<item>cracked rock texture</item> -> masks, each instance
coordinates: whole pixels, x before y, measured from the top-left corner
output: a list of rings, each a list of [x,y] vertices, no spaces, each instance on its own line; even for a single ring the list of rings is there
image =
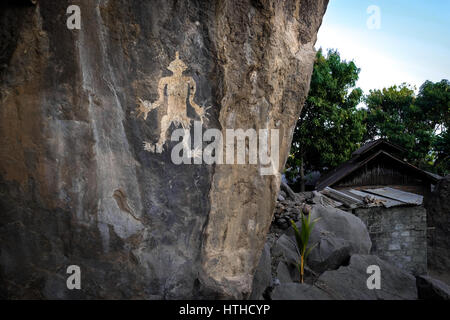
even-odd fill
[[[280,160],[275,171],[281,171],[289,151],[293,129],[307,93],[315,55],[313,47],[328,0],[161,1],[73,1],[2,1],[0,16],[0,298],[53,298],[57,299],[116,298],[156,299],[193,298],[247,298],[252,290],[252,280],[271,221],[280,182],[279,175],[261,176],[257,165],[176,165],[172,163],[169,150],[176,142],[168,142],[162,154],[150,153],[142,149],[143,140],[157,142],[163,110],[150,112],[146,121],[135,116],[138,98],[154,101],[158,98],[158,80],[172,74],[167,68],[178,50],[180,58],[189,68],[183,74],[193,78],[197,86],[194,101],[202,107],[211,106],[205,128],[230,129],[279,129]],[[81,13],[81,30],[70,30],[66,27],[67,7],[72,4],[80,5]],[[66,286],[68,265],[78,265],[81,269],[81,290],[68,290]],[[194,114],[191,107],[187,106],[189,115]]]

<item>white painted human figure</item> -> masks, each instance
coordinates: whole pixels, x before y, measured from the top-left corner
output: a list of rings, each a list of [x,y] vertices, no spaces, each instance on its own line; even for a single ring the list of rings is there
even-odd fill
[[[191,124],[191,119],[187,114],[187,100],[189,97],[189,102],[199,116],[202,123],[205,116],[205,112],[208,108],[203,109],[193,101],[196,91],[196,84],[193,78],[189,76],[184,76],[183,73],[187,68],[183,61],[179,59],[179,53],[176,51],[176,58],[169,64],[168,69],[173,72],[173,76],[164,77],[159,80],[158,87],[158,100],[153,103],[139,99],[139,103],[137,109],[138,112],[137,117],[143,116],[143,119],[146,120],[148,113],[152,110],[159,107],[164,103],[165,93],[165,88],[167,95],[167,114],[162,117],[161,122],[161,127],[160,136],[158,141],[154,146],[151,142],[144,141],[144,149],[147,151],[161,153],[165,142],[166,142],[169,128],[172,122],[176,126],[181,125],[183,129],[189,131]]]

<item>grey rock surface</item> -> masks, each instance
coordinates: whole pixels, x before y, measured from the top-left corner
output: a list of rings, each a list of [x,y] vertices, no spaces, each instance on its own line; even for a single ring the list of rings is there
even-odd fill
[[[315,55],[314,44],[328,1],[274,1],[270,0],[214,1],[106,1],[82,0],[76,2],[81,8],[81,30],[66,29],[67,9],[74,1],[24,1],[20,6],[2,1],[0,15],[0,213],[0,298],[64,299],[243,298],[250,296],[253,278],[271,221],[280,183],[280,174],[289,152],[293,130],[307,94]],[[174,75],[167,68],[177,55],[188,66],[183,75],[197,86],[192,98],[203,110],[210,105],[204,129],[279,129],[280,161],[274,168],[276,175],[262,176],[257,165],[176,165],[171,160],[171,149],[176,142],[167,141],[161,154],[144,151],[143,140],[157,142],[172,92],[158,90],[160,79]],[[82,271],[82,290],[68,290],[65,286],[68,265],[79,265]],[[140,99],[155,102],[161,95],[164,101],[159,109],[149,112],[145,121],[136,110]],[[186,102],[187,116],[199,120],[191,102]],[[169,133],[178,127],[172,123]]]
[[[350,253],[366,254],[370,252],[371,242],[367,229],[362,221],[357,217],[347,212],[331,207],[325,207],[321,205],[314,205],[312,211],[312,219],[318,218],[320,219],[316,224],[311,237],[312,244],[328,237],[335,238],[337,241],[333,244],[332,242],[329,247],[323,245],[323,253],[320,249],[322,244],[319,245],[319,250],[313,250],[320,256],[324,257],[329,253],[327,249],[334,246],[343,247],[343,242],[347,243],[350,248]]]
[[[348,266],[342,266],[337,270],[331,271],[327,271],[321,275],[315,285],[325,291],[335,299],[340,300],[414,300],[418,298],[416,283],[416,279],[412,275],[401,270],[382,260],[376,256],[368,255],[352,255]],[[367,280],[371,274],[367,274],[367,268],[372,265],[379,266],[381,273],[380,289],[369,289],[367,285]]]
[[[439,280],[432,278],[428,276],[417,276],[416,281],[418,292],[418,298],[425,300],[450,300],[450,286]]]
[[[293,283],[282,283],[282,284],[274,288],[271,296],[272,300],[329,300],[333,298],[324,291],[316,287],[307,284]]]
[[[296,246],[294,238],[290,237],[283,233],[277,240],[272,249],[272,256],[276,258],[281,261],[285,262],[288,264],[294,264],[298,262],[299,256]]]
[[[278,263],[278,266],[276,272],[277,278],[279,279],[280,283],[284,283],[299,282],[299,276],[298,271],[293,264],[287,264],[286,262],[282,261]]]
[[[427,231],[428,241],[427,256],[429,272],[433,274],[433,277],[438,277],[445,281],[449,286],[450,284],[450,213],[450,175],[448,175],[440,180],[430,197],[426,197],[427,223],[429,228]]]
[[[352,248],[348,241],[331,236],[328,234],[323,234],[321,238],[318,243],[317,247],[311,251],[311,253],[308,258],[308,266],[318,273],[321,273],[327,270],[334,270],[342,265],[347,263],[350,258]],[[312,253],[315,249],[319,251]]]
[[[271,265],[271,259],[270,246],[266,243],[263,250],[259,263],[254,275],[252,286],[252,292],[249,299],[254,300],[262,300],[265,289],[270,286],[272,282]]]

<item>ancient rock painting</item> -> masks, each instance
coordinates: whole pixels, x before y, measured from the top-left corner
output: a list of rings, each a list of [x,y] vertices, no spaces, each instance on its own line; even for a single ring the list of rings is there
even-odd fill
[[[141,117],[146,120],[149,112],[163,105],[167,95],[167,113],[161,118],[161,129],[159,139],[156,144],[146,141],[143,142],[144,150],[151,152],[161,153],[168,136],[168,129],[172,123],[176,126],[182,126],[183,129],[189,131],[192,118],[188,117],[187,112],[187,100],[194,109],[199,117],[202,124],[206,115],[205,113],[208,108],[201,108],[194,100],[196,89],[196,83],[192,77],[182,75],[187,68],[186,64],[179,58],[179,52],[176,52],[176,58],[168,65],[168,70],[172,71],[173,75],[161,78],[158,84],[158,99],[153,103],[146,100],[139,99],[137,110],[137,118]]]

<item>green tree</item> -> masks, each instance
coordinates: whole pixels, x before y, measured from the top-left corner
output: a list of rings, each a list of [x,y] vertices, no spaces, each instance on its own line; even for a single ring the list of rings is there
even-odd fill
[[[420,88],[416,103],[427,120],[430,127],[434,128],[434,132],[442,132],[449,128],[450,124],[450,82],[447,80],[442,80],[439,82],[434,83],[430,81],[425,81]]]
[[[442,173],[448,172],[448,146],[449,104],[450,98],[449,83],[446,79],[437,83],[426,81],[421,87],[417,96],[411,87],[405,84],[394,86],[380,90],[371,90],[365,101],[367,106],[365,124],[367,129],[364,139],[365,141],[384,138],[405,148],[408,152],[406,156],[409,162],[424,169]]]
[[[435,160],[433,164],[433,171],[439,174],[444,176],[450,173],[450,130],[446,129],[446,130],[442,132],[437,136],[435,141],[433,145],[435,153]]]
[[[362,89],[354,88],[360,71],[354,63],[342,60],[338,52],[330,49],[325,57],[320,49],[316,56],[310,87],[310,91],[303,109],[295,128],[290,157],[288,158],[286,174],[288,178],[299,177],[301,190],[304,191],[305,171],[319,170],[334,167],[347,160],[353,151],[358,148],[362,140],[365,129],[363,123],[365,112],[356,107],[362,100]]]
[[[430,81],[426,81],[420,88],[416,103],[423,113],[433,131],[434,139],[432,145],[433,166],[431,170],[442,175],[450,173],[450,95],[450,82],[447,80],[442,80],[439,82],[434,83]]]

